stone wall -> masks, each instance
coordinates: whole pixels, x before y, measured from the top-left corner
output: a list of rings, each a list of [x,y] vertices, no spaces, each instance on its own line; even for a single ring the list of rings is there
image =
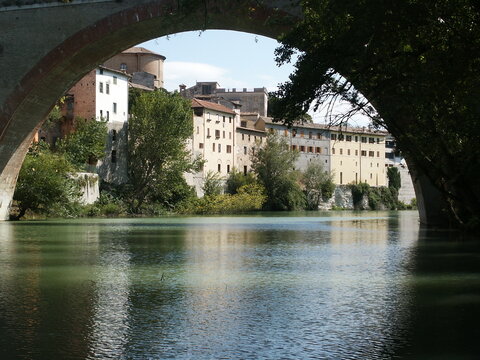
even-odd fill
[[[80,202],[85,205],[94,203],[98,199],[100,195],[99,188],[99,176],[94,173],[87,173],[82,172],[76,173],[70,176],[77,181],[80,186],[81,193]]]

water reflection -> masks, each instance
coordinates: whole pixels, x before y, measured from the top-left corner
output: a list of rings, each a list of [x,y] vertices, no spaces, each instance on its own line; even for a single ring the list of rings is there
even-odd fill
[[[391,213],[332,212],[318,217],[311,213],[282,216],[143,219],[133,220],[102,220],[0,224],[0,346],[8,358],[142,359],[147,358],[272,358],[380,359],[400,357],[427,358],[447,353],[451,359],[459,354],[467,358],[473,353],[473,339],[479,335],[474,325],[480,316],[479,248],[454,240],[442,241],[440,235],[420,231],[416,214],[411,212]]]

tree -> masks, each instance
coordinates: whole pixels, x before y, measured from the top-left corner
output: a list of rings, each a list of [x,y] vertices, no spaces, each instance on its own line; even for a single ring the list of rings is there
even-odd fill
[[[14,195],[14,200],[18,201],[19,213],[11,218],[17,220],[23,217],[27,210],[40,211],[46,212],[56,204],[66,204],[77,199],[79,194],[77,186],[75,182],[69,175],[74,169],[63,154],[55,154],[48,150],[48,145],[40,143],[34,146],[26,156],[21,168],[18,179]]]
[[[309,163],[306,170],[302,175],[301,181],[304,186],[308,210],[318,210],[321,200],[326,201],[331,198],[335,189],[335,185],[333,181],[333,175],[325,171],[324,167],[320,161],[314,161]]]
[[[96,164],[97,160],[104,157],[107,137],[107,126],[105,121],[98,121],[94,119],[87,120],[82,118],[75,118],[75,131],[67,135],[60,143],[58,147],[58,150],[65,153],[66,159],[79,169],[84,169],[87,164]]]
[[[469,0],[354,1],[302,0],[304,19],[290,32],[281,39],[283,44],[277,51],[277,62],[289,62],[296,49],[300,50],[295,72],[286,83],[282,84],[276,94],[279,98],[278,115],[291,123],[313,103],[317,106],[328,106],[332,99],[347,100],[352,109],[336,120],[343,121],[355,112],[361,112],[370,117],[375,125],[384,126],[396,139],[412,171],[426,178],[442,195],[446,209],[457,225],[468,227],[480,226],[480,193],[477,188],[480,174],[480,108],[477,103],[480,96],[480,8],[477,2]]]
[[[150,201],[162,193],[164,188],[168,188],[186,172],[194,170],[199,164],[199,160],[192,159],[192,155],[186,148],[186,141],[191,137],[193,130],[191,103],[177,94],[170,94],[161,90],[151,92],[145,92],[137,96],[131,110],[132,115],[129,122],[129,138],[128,142],[129,162],[129,177],[131,185],[130,202],[132,212],[138,212],[145,201]]]
[[[394,189],[398,194],[398,192],[401,187],[401,178],[400,173],[397,167],[388,167],[387,170],[388,183],[388,187]]]
[[[223,191],[223,184],[222,186],[223,181],[221,177],[218,172],[209,171],[205,176],[204,181],[202,188],[204,195],[208,197],[209,196],[220,195]]]
[[[298,157],[298,153],[294,151],[290,151],[286,140],[275,134],[269,134],[266,139],[265,145],[251,155],[252,163],[252,168],[257,177],[258,181],[264,186],[267,197],[265,208],[272,210],[294,210],[304,207],[304,196],[298,182],[299,178],[299,174],[295,169],[295,162]]]
[[[226,181],[226,192],[233,195],[237,193],[239,188],[245,185],[248,185],[256,183],[255,175],[250,172],[246,174],[246,175],[239,171],[235,168],[233,168],[228,177]]]

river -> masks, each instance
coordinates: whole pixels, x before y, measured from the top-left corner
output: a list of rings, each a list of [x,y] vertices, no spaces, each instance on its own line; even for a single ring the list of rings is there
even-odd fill
[[[419,228],[417,212],[332,212],[262,214],[255,216],[220,217],[172,217],[152,219],[94,219],[11,222],[0,223],[0,359],[480,359],[480,242],[465,238],[453,231],[432,231]]]

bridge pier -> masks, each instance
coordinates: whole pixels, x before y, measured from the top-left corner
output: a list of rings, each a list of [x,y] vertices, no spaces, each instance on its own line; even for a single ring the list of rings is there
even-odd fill
[[[419,214],[421,224],[436,227],[446,227],[450,225],[449,213],[447,209],[448,204],[446,203],[442,194],[432,183],[428,177],[414,164],[407,159],[408,168],[411,174],[415,192]]]
[[[38,127],[17,147],[13,144],[3,143],[0,146],[0,163],[4,163],[6,164],[0,174],[0,220],[9,220],[9,211],[11,206],[17,180],[19,172],[34,135],[37,131]]]

